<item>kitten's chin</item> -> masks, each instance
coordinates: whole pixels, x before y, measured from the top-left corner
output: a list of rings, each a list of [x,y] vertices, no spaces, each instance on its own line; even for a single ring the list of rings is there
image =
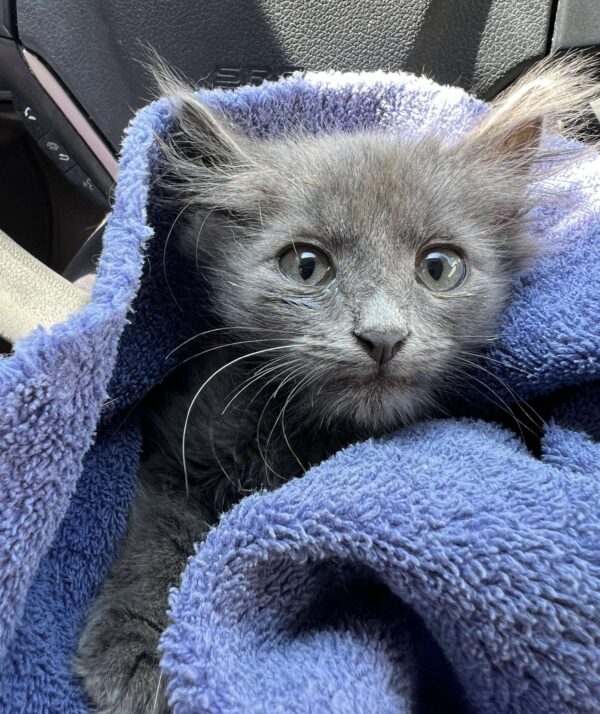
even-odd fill
[[[326,414],[325,421],[332,425],[341,422],[369,436],[383,433],[413,422],[431,410],[432,404],[429,390],[405,377],[392,377],[388,375],[382,375],[376,378],[367,380],[361,384],[354,384],[350,387],[338,388],[332,387],[328,390],[322,390],[322,400],[318,407]]]

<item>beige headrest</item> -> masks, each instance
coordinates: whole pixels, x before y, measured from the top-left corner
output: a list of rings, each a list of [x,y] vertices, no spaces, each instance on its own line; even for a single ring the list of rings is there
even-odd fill
[[[73,313],[82,309],[90,301],[90,294],[74,285],[44,265],[17,244],[0,230],[0,335],[12,343],[29,333],[38,325],[48,327],[64,320]]]

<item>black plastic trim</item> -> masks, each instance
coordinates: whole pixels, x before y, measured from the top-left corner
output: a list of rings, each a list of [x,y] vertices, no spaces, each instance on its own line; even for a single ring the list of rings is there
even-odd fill
[[[61,111],[46,93],[27,66],[22,56],[19,44],[13,40],[0,37],[0,91],[9,92],[17,109],[21,111],[25,127],[29,129],[35,138],[50,132],[62,146],[66,147],[74,160],[90,178],[99,189],[98,198],[108,209],[108,201],[113,183],[110,177]],[[24,113],[27,109],[34,112],[37,120],[35,131],[32,122],[29,126],[24,117]]]
[[[556,51],[562,49],[590,47],[600,45],[600,5],[598,0],[558,0],[552,38],[552,50]]]
[[[16,15],[14,3],[14,0],[0,0],[0,37],[11,38],[16,38],[17,35],[16,30],[16,20],[15,22]]]

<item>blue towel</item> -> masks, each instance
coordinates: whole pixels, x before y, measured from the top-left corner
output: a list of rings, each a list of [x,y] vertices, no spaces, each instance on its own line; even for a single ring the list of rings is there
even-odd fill
[[[594,439],[600,433],[600,347],[597,237],[600,225],[600,160],[589,158],[552,179],[578,199],[574,206],[539,207],[538,231],[550,249],[519,282],[482,377],[482,389],[506,389],[505,401],[548,395],[554,412],[543,432],[541,458],[534,458],[508,429],[474,418],[481,412],[473,401],[457,405],[466,418],[426,422],[383,440],[356,445],[273,493],[252,495],[222,519],[187,566],[180,589],[172,594],[172,624],[164,635],[162,664],[175,712],[415,712],[416,700],[425,700],[431,712],[598,712],[600,708],[600,448]],[[111,563],[124,530],[139,458],[140,429],[134,405],[174,365],[164,357],[189,334],[194,324],[170,297],[177,259],[162,249],[173,216],[164,215],[151,198],[156,133],[168,130],[169,104],[162,100],[139,112],[125,138],[115,205],[109,221],[92,303],[79,314],[48,332],[40,329],[16,345],[15,354],[0,364],[0,712],[84,712],[89,707],[69,668],[85,613]],[[414,138],[431,129],[458,136],[485,107],[461,91],[407,75],[332,75],[295,76],[274,84],[203,95],[255,137],[275,134],[294,122],[315,131],[379,126]]]

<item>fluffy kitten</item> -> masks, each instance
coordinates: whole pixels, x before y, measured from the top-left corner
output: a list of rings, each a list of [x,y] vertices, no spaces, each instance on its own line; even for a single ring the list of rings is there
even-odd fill
[[[187,224],[177,237],[182,248],[211,281],[211,319],[217,327],[204,335],[204,359],[189,361],[177,383],[168,385],[155,408],[154,443],[143,464],[128,530],[121,553],[91,611],[81,638],[76,667],[98,712],[167,712],[156,647],[165,626],[168,590],[177,584],[185,560],[221,513],[247,493],[291,479],[352,440],[391,430],[431,411],[447,388],[449,375],[464,371],[464,360],[485,345],[510,294],[512,282],[532,252],[527,216],[536,198],[535,181],[561,153],[539,147],[541,125],[569,124],[583,112],[596,91],[591,69],[574,60],[542,64],[505,93],[463,138],[449,144],[436,134],[411,143],[389,133],[373,131],[312,136],[300,133],[266,141],[247,138],[182,86],[166,87],[174,97],[175,125],[163,147],[164,189],[178,208],[186,207]]]

